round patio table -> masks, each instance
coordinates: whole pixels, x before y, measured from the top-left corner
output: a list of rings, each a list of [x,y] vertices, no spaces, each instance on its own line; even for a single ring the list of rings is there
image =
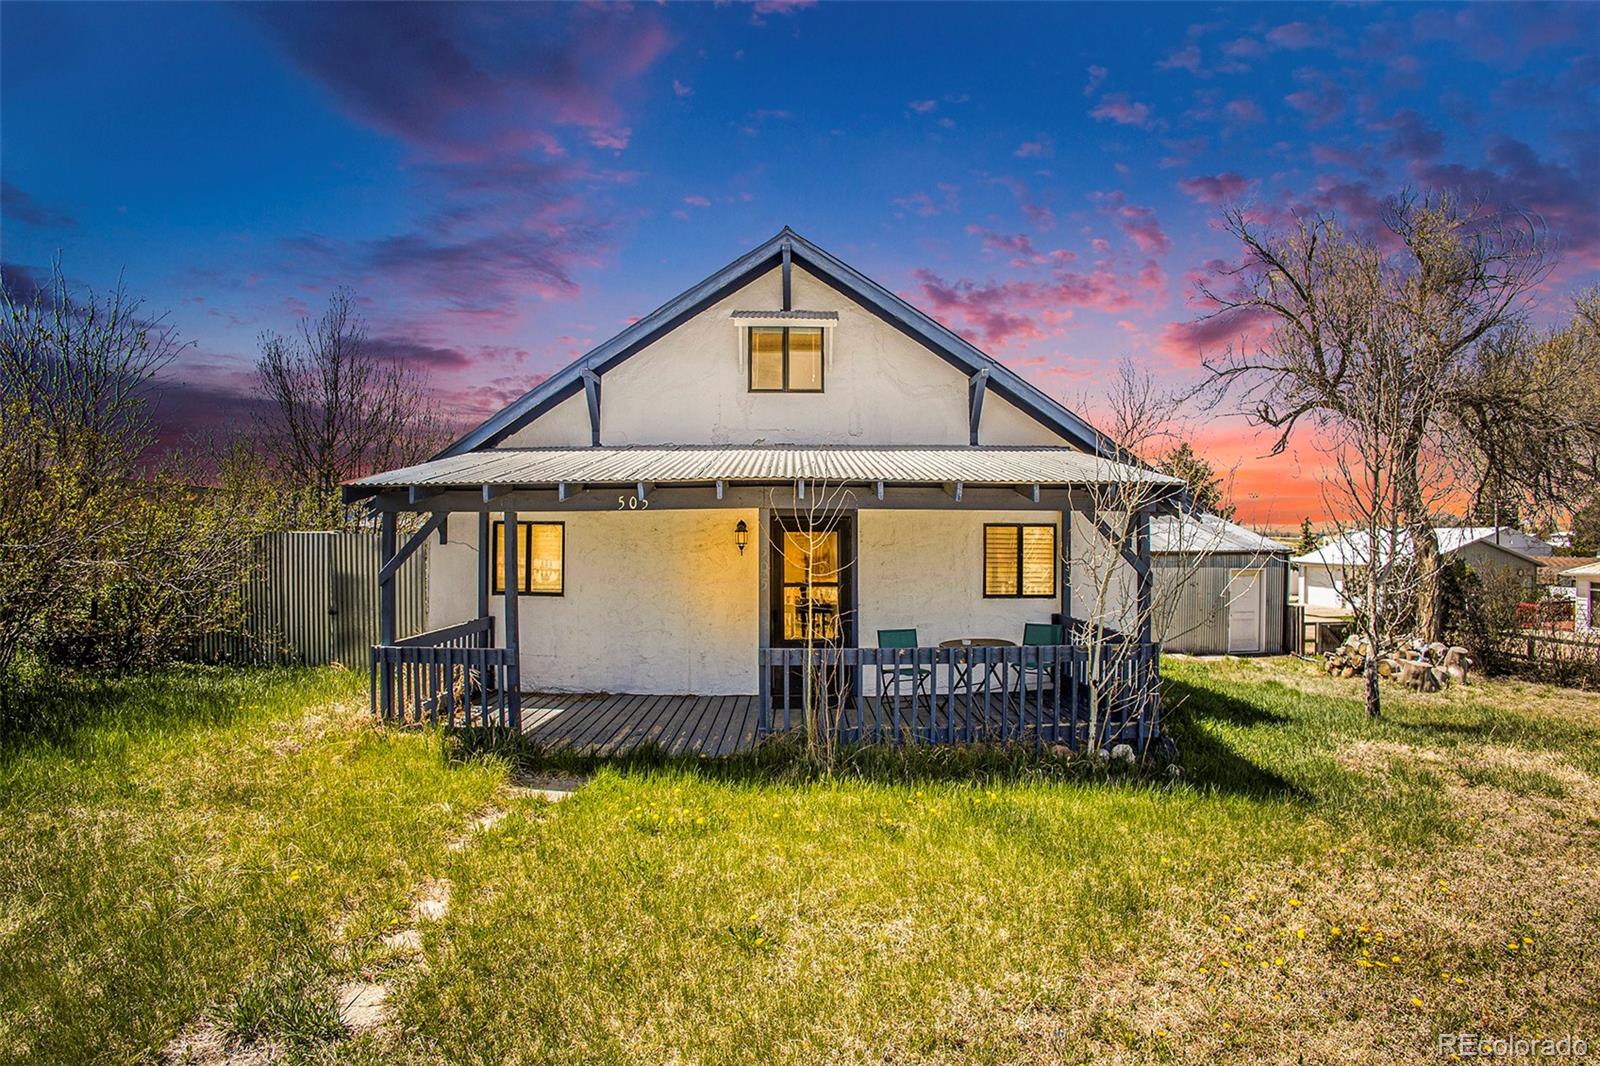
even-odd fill
[[[1016,646],[1014,641],[1000,638],[976,637],[972,638],[959,638],[940,642],[939,648],[991,648]],[[967,680],[971,668],[967,656],[957,656],[957,673],[952,680],[952,689],[960,688]]]

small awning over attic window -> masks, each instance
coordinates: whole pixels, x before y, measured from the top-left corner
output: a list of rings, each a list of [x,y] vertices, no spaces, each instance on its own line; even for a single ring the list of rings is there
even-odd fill
[[[838,311],[804,310],[732,310],[729,317],[746,326],[812,326],[827,327],[837,325],[839,318]]]

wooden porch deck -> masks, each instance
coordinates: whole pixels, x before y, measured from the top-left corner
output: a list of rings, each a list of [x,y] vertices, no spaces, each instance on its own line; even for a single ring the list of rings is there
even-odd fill
[[[522,696],[523,735],[546,750],[568,749],[586,755],[621,755],[652,744],[673,755],[696,754],[717,757],[750,750],[755,744],[758,708],[756,696],[641,695],[633,694],[582,695],[533,693]]]
[[[522,697],[523,734],[540,748],[603,756],[623,755],[653,744],[671,755],[724,756],[749,751],[756,744],[759,707],[757,696],[713,696],[620,694],[588,695],[531,693]],[[1045,743],[1069,742],[1074,729],[1069,707],[1058,721],[1044,710],[1029,720],[1026,715],[1048,700],[1030,694],[1026,713],[1013,693],[1007,698],[995,693],[992,698],[958,696],[954,699],[863,697],[847,708],[840,725],[843,738],[852,741],[910,741],[928,743],[1033,739],[1038,734]],[[786,725],[781,707],[776,709],[772,729],[781,733]],[[799,710],[790,715],[790,726],[799,728]]]

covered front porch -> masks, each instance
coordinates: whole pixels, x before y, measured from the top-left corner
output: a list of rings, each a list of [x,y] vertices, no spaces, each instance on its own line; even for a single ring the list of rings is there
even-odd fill
[[[1157,728],[1158,651],[1141,607],[1150,596],[1149,502],[1126,523],[1127,629],[1077,618],[1074,590],[1087,583],[1072,545],[1109,529],[1094,509],[1093,477],[1114,463],[1059,449],[595,449],[475,453],[386,474],[346,488],[352,498],[370,498],[383,527],[379,642],[370,662],[373,711],[384,719],[515,730],[537,745],[607,755],[653,746],[674,754],[725,755],[747,750],[771,734],[808,727],[827,729],[843,742],[956,743],[991,740],[1068,744],[1148,740]],[[429,631],[395,635],[388,577],[432,537]],[[398,524],[409,512],[421,525],[401,544]]]

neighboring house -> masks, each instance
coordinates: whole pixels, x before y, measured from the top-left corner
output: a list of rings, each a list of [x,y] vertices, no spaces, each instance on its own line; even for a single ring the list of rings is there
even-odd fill
[[[1579,556],[1537,556],[1540,566],[1537,578],[1537,585],[1553,598],[1570,599],[1575,595],[1576,579],[1570,571],[1600,562],[1600,558]]]
[[[1299,603],[1310,612],[1349,612],[1353,597],[1360,593],[1360,571],[1372,557],[1365,532],[1353,532],[1332,539],[1315,551],[1290,558]],[[1491,568],[1510,569],[1524,576],[1530,591],[1534,586],[1541,561],[1527,549],[1536,549],[1541,556],[1550,554],[1541,540],[1507,527],[1439,527],[1434,530],[1444,560],[1461,560],[1478,571]],[[1400,538],[1403,551],[1409,551],[1409,538],[1402,534]]]
[[[915,630],[915,647],[891,655],[929,665],[936,690],[971,678],[1024,676],[1043,654],[1050,674],[1079,662],[1073,620],[1091,617],[1077,546],[1099,535],[1087,489],[1136,482],[1176,495],[1179,481],[1122,463],[1090,425],[1008,368],[787,227],[536,386],[427,463],[362,479],[346,487],[347,499],[371,499],[392,530],[395,515],[415,512],[444,543],[430,550],[430,633],[399,642],[391,631],[375,651],[375,703],[396,711],[393,672],[419,668],[446,643],[480,645],[489,631],[498,636],[487,670],[506,689],[504,713],[517,723],[524,693],[602,693],[744,701],[768,727],[782,687],[798,700],[799,681],[790,667],[808,632],[847,648],[848,700],[877,692],[879,631]],[[1148,538],[1143,552],[1122,547],[1121,611],[1150,597]],[[938,645],[973,638],[1022,642],[1026,625],[1052,625],[1055,649],[1005,648],[974,655]],[[1149,672],[1138,682],[1141,698],[1155,702],[1157,649],[1148,633],[1131,633]],[[832,514],[812,514],[823,500],[840,504]],[[504,555],[515,544],[515,581]]]
[[[1156,517],[1151,523],[1152,555],[1156,569],[1157,601],[1166,617],[1163,650],[1201,654],[1280,654],[1288,650],[1286,607],[1289,547],[1212,514]],[[1182,587],[1174,591],[1168,586],[1181,580]]]
[[[1600,634],[1600,562],[1592,562],[1563,571],[1562,578],[1572,581],[1575,589],[1574,629],[1576,633]]]

